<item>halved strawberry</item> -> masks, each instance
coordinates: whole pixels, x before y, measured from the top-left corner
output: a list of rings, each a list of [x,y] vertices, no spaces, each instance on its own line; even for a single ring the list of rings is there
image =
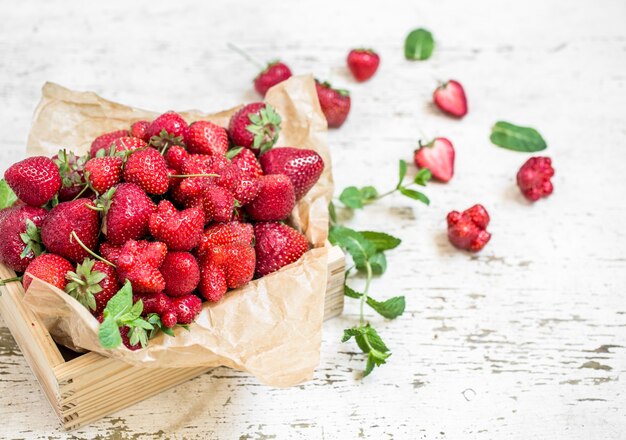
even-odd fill
[[[415,151],[414,158],[415,165],[420,169],[425,168],[429,169],[434,178],[442,182],[447,182],[453,177],[454,171],[455,150],[451,142],[446,138],[439,137],[426,144],[420,143],[420,147]]]
[[[460,83],[454,80],[449,80],[449,81],[437,87],[433,95],[434,102],[441,110],[450,115],[459,118],[461,118],[467,114],[468,109],[466,97],[463,87]]]

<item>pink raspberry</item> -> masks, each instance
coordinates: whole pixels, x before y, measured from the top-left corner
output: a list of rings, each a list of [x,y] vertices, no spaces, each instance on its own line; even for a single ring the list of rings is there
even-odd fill
[[[490,220],[489,215],[485,208],[481,205],[477,204],[466,210],[461,213],[457,211],[450,212],[447,217],[449,241],[457,248],[474,252],[478,252],[487,244],[491,237],[490,233],[485,230]]]
[[[517,184],[524,196],[529,200],[534,202],[540,198],[549,196],[553,191],[553,186],[550,180],[554,174],[554,170],[551,164],[551,159],[547,157],[532,157],[521,167],[517,174]]]

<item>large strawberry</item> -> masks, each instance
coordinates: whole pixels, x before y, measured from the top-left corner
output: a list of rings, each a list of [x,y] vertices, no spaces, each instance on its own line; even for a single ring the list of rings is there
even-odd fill
[[[434,102],[441,110],[450,115],[459,118],[461,118],[467,114],[468,109],[466,96],[462,85],[458,81],[450,80],[449,81],[437,87],[433,95]]]
[[[39,206],[43,205],[52,199],[57,193],[61,187],[62,182],[59,170],[56,164],[49,158],[42,156],[36,156],[25,159],[14,164],[5,171],[4,176],[7,183],[15,193],[19,199],[31,206]]]
[[[124,166],[123,177],[126,182],[136,184],[148,194],[160,195],[165,193],[168,189],[169,183],[169,178],[167,164],[163,156],[156,150],[152,148],[145,148],[134,151],[130,154]]]
[[[268,89],[279,83],[284,81],[291,77],[292,73],[288,66],[279,60],[268,63],[267,66],[254,78],[254,86],[257,92],[263,96],[267,93]]]
[[[228,149],[229,144],[227,131],[222,127],[209,121],[198,121],[191,124],[188,129],[186,146],[188,151],[193,154],[224,155]]]
[[[324,114],[329,128],[338,128],[344,123],[349,113],[351,105],[351,100],[349,92],[347,90],[339,89],[335,89],[327,82],[320,83],[320,82],[316,80],[316,90],[321,109]]]
[[[447,182],[453,177],[454,171],[455,150],[452,144],[448,139],[439,137],[426,144],[419,143],[420,147],[414,152],[414,162],[416,166],[421,169],[425,168],[429,169],[434,178],[442,182]]]
[[[265,174],[283,174],[290,178],[293,184],[295,192],[296,200],[301,199],[314,185],[318,180],[322,173],[324,168],[324,162],[320,155],[312,150],[287,147],[275,148],[267,152],[260,157],[261,165]]]
[[[160,270],[165,280],[165,287],[164,291],[167,295],[174,296],[182,296],[193,292],[196,288],[200,279],[200,270],[197,262],[194,256],[188,252],[168,252],[160,268]]]
[[[78,240],[89,249],[95,250],[100,229],[100,218],[92,203],[89,199],[82,198],[73,201],[63,202],[54,207],[48,214],[41,227],[41,235],[42,241],[48,251],[57,254],[74,262],[82,262],[89,254],[79,242]]]
[[[99,194],[103,194],[110,189],[119,183],[120,183],[122,172],[123,161],[122,157],[114,156],[107,156],[105,157],[96,157],[89,160],[85,165],[85,178],[92,189]]]
[[[252,150],[255,154],[259,154],[270,149],[276,143],[280,131],[281,119],[280,115],[268,104],[261,102],[246,105],[235,113],[231,118],[229,124],[229,135],[233,143],[237,146],[248,148]]]
[[[86,258],[82,263],[78,264],[75,271],[67,272],[66,277],[68,283],[65,289],[67,293],[76,299],[84,306],[95,316],[97,316],[102,313],[108,302],[117,292],[120,288],[117,274],[114,268],[103,262]]]
[[[376,72],[380,63],[380,58],[377,53],[370,49],[354,49],[349,52],[347,60],[348,67],[357,81],[362,82],[371,78]]]
[[[103,149],[107,152],[116,139],[123,137],[128,136],[128,130],[117,130],[115,131],[109,132],[101,135],[94,139],[91,145],[90,150],[90,156],[94,158],[99,150]]]
[[[167,248],[164,243],[143,241],[128,240],[121,248],[116,264],[120,282],[123,283],[127,280],[131,282],[133,292],[140,293],[154,293],[162,291],[165,287],[165,281],[159,269],[164,260],[167,253]]]
[[[186,140],[188,128],[187,122],[183,119],[181,115],[173,111],[168,111],[155,119],[149,126],[147,130],[147,135],[150,140],[150,144],[159,150],[164,151],[171,145],[183,145]]]
[[[50,284],[62,290],[67,286],[66,274],[74,269],[72,264],[64,258],[57,255],[48,253],[49,254],[43,254],[35,258],[28,266],[25,271],[22,281],[24,289],[27,291],[34,277]]]
[[[47,214],[46,209],[20,204],[0,210],[0,230],[2,234],[2,238],[0,241],[0,261],[12,269],[18,272],[23,272],[32,260],[43,252],[43,246],[41,242],[40,232],[40,228]]]
[[[196,247],[200,241],[203,232],[204,224],[204,214],[203,207],[192,207],[179,212],[169,200],[163,200],[158,203],[157,211],[151,214],[149,222],[150,234],[157,240],[165,243],[169,250],[189,251]]]
[[[254,230],[252,224],[235,221],[224,223],[215,223],[206,228],[201,239],[200,244],[196,249],[196,253],[201,260],[210,251],[211,247],[218,245],[226,245],[234,243],[239,243],[251,245],[254,243]]]
[[[295,205],[296,201],[294,186],[290,178],[282,174],[263,175],[258,179],[260,184],[259,192],[256,198],[246,206],[246,211],[251,218],[257,221],[265,221],[284,220],[289,216]]]
[[[308,243],[304,235],[287,225],[279,222],[262,222],[254,224],[255,242],[255,249],[257,258],[256,271],[256,277],[262,277],[298,260],[308,249]]]

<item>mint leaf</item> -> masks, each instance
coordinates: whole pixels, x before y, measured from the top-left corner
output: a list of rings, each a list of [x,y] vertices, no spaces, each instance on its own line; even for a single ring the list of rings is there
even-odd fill
[[[361,297],[362,295],[362,293],[357,292],[353,289],[347,285],[344,285],[344,295],[354,299],[357,299]]]
[[[118,347],[122,342],[122,340],[117,323],[115,319],[111,317],[107,317],[100,325],[98,335],[101,346],[106,349],[112,349]]]
[[[344,329],[344,334],[342,338],[342,342],[348,342],[353,336],[359,347],[363,352],[368,354],[367,364],[364,372],[364,376],[369,375],[376,366],[381,366],[391,354],[386,346],[374,328],[368,324],[363,326]]]
[[[419,201],[427,205],[429,205],[430,202],[427,196],[426,196],[422,193],[421,192],[406,188],[400,188],[399,190],[401,194],[412,199]]]
[[[359,190],[361,194],[362,201],[365,202],[375,199],[378,197],[378,192],[375,187],[371,186],[366,186],[364,187],[363,187]]]
[[[404,50],[405,58],[408,60],[425,60],[431,57],[435,43],[432,34],[427,30],[420,28],[414,30],[408,34],[405,41]]]
[[[344,189],[340,195],[339,199],[346,207],[354,209],[359,209],[363,207],[363,200],[362,195],[359,189],[355,186],[351,186]]]
[[[401,244],[401,240],[391,235],[382,232],[368,231],[360,231],[361,235],[375,245],[377,251],[380,252],[393,249]]]
[[[406,176],[407,170],[407,164],[404,160],[400,160],[399,163],[399,178],[398,183],[396,187],[398,189],[401,187],[405,176]]]
[[[382,302],[377,301],[370,297],[367,298],[367,304],[378,313],[382,316],[388,319],[394,319],[401,315],[404,311],[406,305],[404,296],[397,296]]]
[[[538,131],[529,127],[518,126],[508,122],[502,121],[498,121],[492,128],[490,139],[492,143],[503,148],[515,151],[524,152],[534,152],[541,151],[547,148],[546,142]]]
[[[386,270],[387,266],[387,262],[384,253],[380,252],[373,255],[369,260],[371,268],[373,273],[377,275],[383,274]]]
[[[17,201],[17,197],[13,191],[4,179],[0,179],[0,210],[10,207]]]
[[[365,328],[366,329],[365,334],[367,341],[371,347],[371,349],[376,350],[380,352],[388,352],[389,350],[378,334],[376,330],[368,324],[367,324]]]
[[[377,252],[374,244],[365,238],[358,232],[347,227],[335,225],[329,230],[329,241],[333,244],[340,246],[351,255],[354,262],[357,268],[362,270],[365,266],[366,261]]]
[[[328,206],[329,216],[331,223],[337,223],[337,218],[336,209],[334,203],[331,201]]]
[[[130,281],[127,280],[123,287],[109,300],[104,310],[105,319],[108,316],[114,317],[114,322],[133,307],[132,296],[132,287]]]
[[[426,186],[427,182],[432,178],[432,174],[429,169],[425,168],[419,170],[414,179],[414,183],[419,185],[422,186]]]

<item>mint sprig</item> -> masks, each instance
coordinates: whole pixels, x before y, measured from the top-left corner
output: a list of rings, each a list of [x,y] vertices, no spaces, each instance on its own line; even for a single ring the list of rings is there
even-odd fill
[[[534,152],[541,151],[547,148],[547,144],[539,132],[533,128],[520,126],[504,121],[498,121],[492,128],[490,138],[491,142],[500,147],[514,151],[525,152]]]
[[[0,179],[0,210],[13,206],[13,205],[18,199],[16,195],[4,179]]]

